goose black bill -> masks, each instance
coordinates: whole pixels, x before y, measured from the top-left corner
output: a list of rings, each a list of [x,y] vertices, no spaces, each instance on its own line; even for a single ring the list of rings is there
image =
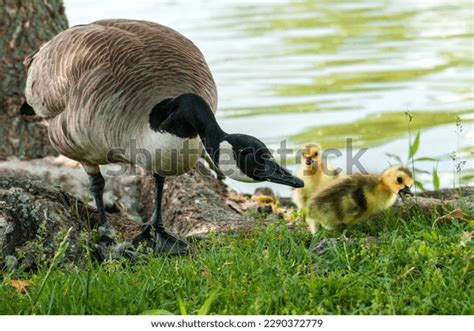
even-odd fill
[[[290,186],[296,188],[300,188],[304,186],[304,182],[300,179],[292,175],[292,173],[286,169],[282,167],[273,160],[267,160],[265,163],[265,171],[257,174],[257,179],[285,185]]]

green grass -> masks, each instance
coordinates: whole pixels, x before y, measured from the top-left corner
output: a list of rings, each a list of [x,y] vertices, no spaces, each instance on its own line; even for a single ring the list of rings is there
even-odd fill
[[[290,231],[285,224],[273,224],[266,229],[238,235],[217,235],[193,245],[193,254],[182,257],[151,257],[144,263],[133,263],[126,261],[110,261],[100,265],[85,263],[85,267],[63,266],[53,268],[44,283],[49,268],[46,264],[37,274],[4,274],[0,289],[0,314],[138,314],[152,310],[162,310],[177,314],[181,312],[219,314],[474,314],[473,271],[472,267],[473,251],[472,241],[463,243],[463,233],[473,230],[473,224],[449,223],[438,224],[429,219],[416,215],[406,221],[388,214],[382,222],[359,225],[339,234],[323,231],[313,238],[302,226]],[[38,297],[39,285],[33,286],[28,294],[20,294],[9,285],[9,279],[35,279],[37,284],[43,284],[42,291]],[[338,238],[325,252],[315,253],[313,247],[326,238]]]

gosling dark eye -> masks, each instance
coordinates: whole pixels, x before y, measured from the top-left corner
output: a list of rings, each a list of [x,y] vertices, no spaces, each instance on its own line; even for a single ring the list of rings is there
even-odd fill
[[[316,158],[318,156],[318,152],[315,152],[314,155]]]
[[[404,183],[403,182],[403,178],[399,176],[398,178],[397,176],[397,182],[400,184]]]

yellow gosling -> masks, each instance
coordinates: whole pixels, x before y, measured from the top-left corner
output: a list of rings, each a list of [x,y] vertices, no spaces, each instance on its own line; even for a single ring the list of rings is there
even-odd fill
[[[410,188],[414,182],[412,174],[410,170],[402,166],[395,166],[386,170],[380,175],[367,175],[357,174],[338,179],[316,191],[307,203],[307,213],[306,220],[312,233],[315,233],[319,224],[327,229],[340,229],[352,224],[362,221],[370,216],[387,209],[395,203],[398,195],[408,194],[412,195]]]
[[[301,165],[296,176],[303,180],[304,184],[303,188],[294,189],[292,200],[300,210],[307,206],[306,205],[307,201],[317,189],[321,187],[325,184],[339,177],[338,176],[340,171],[331,168],[322,161],[321,153],[322,154],[320,145],[316,144],[306,144],[302,146]]]

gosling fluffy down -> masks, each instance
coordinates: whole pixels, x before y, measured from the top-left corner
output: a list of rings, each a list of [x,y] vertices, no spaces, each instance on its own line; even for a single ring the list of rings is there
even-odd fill
[[[319,224],[327,229],[340,229],[363,220],[370,216],[382,211],[392,206],[397,199],[397,195],[412,194],[409,188],[413,185],[414,181],[410,170],[402,166],[395,166],[386,170],[380,175],[367,175],[357,174],[338,179],[332,182],[314,193],[307,205],[308,210],[306,219],[312,233],[316,232],[317,228]]]
[[[340,170],[333,169],[323,161],[321,154],[322,152],[320,145],[312,143],[302,145],[301,154],[301,165],[296,176],[304,181],[304,188],[294,189],[292,200],[300,210],[306,206],[306,202],[316,190],[332,180],[337,179],[340,172]]]

